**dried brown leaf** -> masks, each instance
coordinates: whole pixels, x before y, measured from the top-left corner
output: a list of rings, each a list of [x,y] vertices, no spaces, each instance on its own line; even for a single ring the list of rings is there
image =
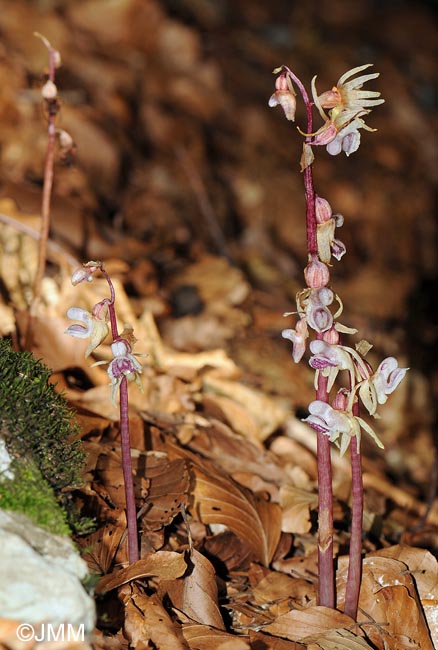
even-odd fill
[[[178,438],[193,451],[216,462],[230,475],[248,473],[261,477],[266,481],[272,484],[279,484],[286,481],[287,475],[275,455],[268,451],[257,442],[255,443],[242,436],[235,433],[225,423],[215,420],[211,420],[208,427],[203,425],[202,429],[198,428],[195,435],[187,442],[182,439],[182,434],[178,433]]]
[[[82,554],[88,565],[91,571],[104,574],[110,570],[126,529],[126,515],[124,510],[109,509],[105,514],[105,524],[95,532],[85,537],[80,537],[78,540],[82,548]]]
[[[355,623],[350,617],[336,610],[320,606],[315,606],[302,610],[292,610],[287,613],[280,616],[272,623],[264,627],[264,631],[275,636],[280,636],[295,641],[304,641],[308,636],[313,638],[317,635],[322,635],[331,630],[354,628]]]
[[[183,638],[179,627],[174,623],[156,595],[148,596],[141,592],[139,588],[124,586],[119,592],[119,596],[125,604],[125,618],[124,627],[125,633],[130,642],[130,646],[139,650],[145,650],[151,647],[160,648],[160,650],[186,650],[187,645]]]
[[[211,404],[215,404],[218,409],[222,412],[232,429],[246,436],[255,442],[262,442],[285,421],[288,415],[286,409],[272,398],[260,391],[236,382],[223,379],[207,374],[204,379],[203,387]]]
[[[251,648],[263,648],[263,650],[307,650],[307,646],[296,642],[269,635],[261,631],[255,632],[250,631]]]
[[[307,650],[373,650],[371,646],[362,638],[357,636],[350,631],[345,629],[338,629],[329,631],[321,635],[313,642],[310,636],[306,640],[306,644]]]
[[[169,551],[157,551],[157,552],[135,562],[120,571],[103,576],[96,587],[96,591],[102,593],[109,591],[134,580],[150,576],[154,576],[164,580],[174,580],[181,577],[187,569],[187,565],[183,554]]]
[[[213,465],[203,462],[203,466],[197,464],[193,466],[195,478],[194,493],[194,509],[203,523],[210,524],[218,523],[226,525],[237,535],[247,542],[258,558],[266,565],[271,561],[280,537],[281,510],[278,505],[257,497],[248,490],[240,486]]]
[[[143,475],[148,482],[147,493],[144,504],[139,514],[143,528],[152,531],[156,531],[167,525],[179,514],[181,504],[186,503],[190,484],[190,476],[187,462],[183,459],[170,460],[165,456],[159,456],[153,454],[142,454],[136,467],[136,472],[138,481]]]
[[[225,629],[218,605],[218,594],[214,568],[207,558],[194,549],[191,549],[188,570],[183,578],[167,585],[168,594],[174,606],[192,620],[221,630]]]
[[[316,509],[318,502],[318,496],[311,492],[288,485],[283,485],[280,489],[280,504],[283,510],[282,525],[282,531],[299,534],[308,533],[311,527],[310,514],[311,508]]]
[[[292,600],[298,601],[303,606],[315,597],[315,586],[307,581],[299,578],[293,578],[282,573],[274,571],[269,573],[263,578],[257,584],[253,589],[253,594],[256,602],[261,605],[277,602],[283,600],[287,601]]]
[[[228,572],[235,570],[246,569],[254,558],[254,554],[246,542],[229,530],[222,532],[207,538],[204,543],[204,547],[209,556],[213,556],[217,559],[227,568]]]
[[[424,549],[405,546],[398,545],[379,550],[375,555],[397,559],[405,563],[408,567],[415,582],[421,600],[421,604],[424,612],[432,640],[433,644],[438,648],[438,561],[430,552]]]
[[[281,509],[278,504],[259,498],[250,491],[234,481],[216,464],[172,443],[167,442],[166,449],[170,457],[186,458],[190,460],[193,477],[192,495],[193,501],[191,508],[193,513],[205,524],[224,524],[251,547],[257,558],[266,565],[271,561],[281,535]]]
[[[362,622],[361,626],[369,639],[378,648],[383,650],[386,642],[394,650],[409,649],[433,650],[432,644],[414,582],[406,565],[398,560],[375,555],[366,557],[363,563],[362,580],[359,601],[359,608],[364,614],[365,619],[361,617],[361,621],[368,619],[369,622]],[[342,566],[337,575],[338,605],[342,607],[343,599],[345,595],[345,586],[347,571],[346,562]]]
[[[183,625],[182,631],[183,635],[191,650],[249,650],[250,646],[244,637],[235,638],[236,636],[201,624],[188,622]]]

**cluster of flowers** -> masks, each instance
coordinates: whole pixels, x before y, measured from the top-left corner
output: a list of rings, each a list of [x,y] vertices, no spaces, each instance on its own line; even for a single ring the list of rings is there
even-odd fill
[[[81,324],[74,324],[68,327],[65,333],[77,338],[90,339],[85,352],[85,357],[89,356],[104,340],[109,333],[110,312],[114,309],[114,297],[106,298],[95,304],[91,312],[79,307],[68,308],[67,315],[71,320],[80,321]],[[110,379],[111,391],[111,401],[115,405],[120,384],[124,376],[129,381],[134,380],[142,391],[143,387],[139,376],[142,372],[142,366],[131,351],[135,341],[130,325],[125,325],[124,331],[119,335],[113,331],[113,341],[111,348],[113,358],[108,367],[107,371]],[[102,270],[102,264],[98,262],[89,262],[74,271],[71,280],[72,284],[76,285],[84,281],[92,281],[94,273],[98,270]],[[99,365],[108,363],[102,360],[92,365]],[[136,356],[145,356],[138,353]]]
[[[356,330],[345,326],[337,321],[343,310],[341,299],[329,287],[331,257],[340,260],[346,251],[345,245],[335,237],[335,228],[343,225],[343,215],[333,213],[329,201],[316,195],[315,202],[317,253],[311,253],[304,274],[307,287],[299,292],[296,297],[298,321],[294,329],[283,330],[282,336],[293,342],[293,360],[299,363],[305,352],[310,327],[316,332],[316,339],[310,343],[311,357],[308,364],[315,370],[315,388],[321,373],[327,380],[327,392],[331,391],[339,371],[346,371],[349,376],[349,388],[340,388],[331,405],[321,400],[315,400],[309,406],[309,416],[304,420],[315,430],[328,436],[340,449],[341,454],[345,453],[352,438],[356,438],[359,449],[361,429],[367,432],[375,441],[380,448],[384,446],[371,427],[360,417],[354,413],[354,405],[360,400],[371,416],[377,417],[377,405],[385,403],[389,394],[395,390],[406,374],[408,368],[399,368],[396,358],[390,357],[382,360],[375,373],[364,357],[371,346],[363,340],[356,349],[340,344],[340,334],[356,334]],[[367,126],[362,118],[370,112],[370,107],[383,103],[378,92],[361,90],[363,83],[378,77],[378,73],[366,74],[353,79],[354,75],[368,68],[368,64],[353,69],[342,75],[336,86],[318,96],[314,77],[312,81],[313,100],[324,122],[323,126],[315,133],[306,134],[306,146],[325,145],[330,155],[337,155],[343,151],[347,156],[356,151],[361,143],[359,129],[374,130]],[[287,120],[295,120],[296,97],[292,82],[298,80],[285,65],[275,71],[280,73],[276,80],[276,90],[269,100],[269,106],[281,105]],[[331,307],[335,302],[339,306],[332,314]],[[323,109],[330,109],[327,116]],[[302,168],[309,165],[310,158]]]
[[[362,118],[371,112],[371,108],[383,103],[385,99],[380,99],[380,92],[361,90],[364,83],[378,77],[379,73],[364,74],[354,79],[350,78],[368,68],[373,64],[367,64],[350,70],[340,77],[336,86],[318,96],[316,89],[316,75],[312,81],[312,91],[313,101],[325,123],[315,134],[304,134],[313,137],[310,144],[315,146],[325,145],[328,152],[332,155],[336,155],[343,151],[348,156],[360,147],[360,135],[359,130],[376,131],[367,125]],[[295,121],[296,95],[292,85],[290,72],[286,66],[282,66],[281,73],[276,80],[276,90],[269,100],[269,106],[281,105],[288,120]],[[323,109],[330,109],[327,115]]]

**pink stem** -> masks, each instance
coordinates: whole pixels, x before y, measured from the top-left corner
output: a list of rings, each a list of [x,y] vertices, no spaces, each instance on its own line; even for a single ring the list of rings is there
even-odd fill
[[[317,437],[318,496],[318,605],[335,608],[335,588],[333,554],[333,501],[331,455],[331,443],[328,436],[318,432]],[[328,402],[327,379],[320,374],[317,388],[316,399],[321,401]]]
[[[356,440],[353,439],[350,446],[351,469],[352,479],[352,508],[351,531],[349,554],[349,565],[347,579],[344,612],[354,619],[356,619],[358,606],[362,569],[362,541],[363,519],[363,485],[361,459],[361,453]],[[353,415],[359,415],[359,406],[357,402],[353,406]]]
[[[129,410],[128,385],[126,376],[122,376],[119,388],[120,400],[120,422],[122,466],[124,481],[127,516],[128,544],[128,558],[130,564],[139,559],[138,533],[135,497],[132,466],[129,421]],[[119,340],[119,336],[115,310],[115,293],[114,286],[110,277],[104,268],[100,265],[100,270],[106,279],[110,290],[110,301],[108,305],[110,318],[112,337],[114,341]]]
[[[121,438],[122,465],[124,478],[127,515],[128,543],[128,553],[129,563],[133,563],[139,559],[137,520],[131,455],[131,449],[129,425],[128,404],[128,389],[126,376],[121,381],[119,389],[120,393],[120,416]]]
[[[335,608],[335,590],[333,552],[333,491],[332,486],[331,449],[330,438],[321,433],[317,433],[318,497],[318,605]],[[315,204],[315,196],[312,166],[308,165],[303,171],[306,203],[306,226],[307,248],[308,255],[318,255],[317,236],[317,226]],[[299,89],[306,107],[307,121],[307,133],[312,133],[313,125],[312,104],[303,85],[290,69],[283,66]],[[328,402],[327,379],[320,374],[319,377],[315,399]],[[306,136],[306,143],[310,143],[312,137]],[[317,338],[322,338],[322,334],[317,333]]]
[[[307,250],[309,255],[318,253],[317,242],[317,226],[315,208],[315,196],[312,167],[310,164],[305,169],[303,173],[305,190],[306,206],[306,220]],[[313,127],[313,123],[312,104],[305,88],[300,80],[286,65],[282,68],[287,71],[293,81],[300,91],[306,108],[307,122],[307,127],[306,129],[308,134],[312,133]],[[311,136],[306,136],[306,143],[311,143]]]
[[[53,186],[56,137],[56,118],[59,108],[57,97],[46,101],[48,113],[48,136],[43,185],[41,213],[41,224],[39,246],[38,262],[34,286],[34,302],[39,299],[41,292],[41,287],[46,265],[48,240],[49,234],[50,222],[51,199]],[[56,51],[50,47],[49,50],[49,80],[54,82],[55,78],[55,63]]]

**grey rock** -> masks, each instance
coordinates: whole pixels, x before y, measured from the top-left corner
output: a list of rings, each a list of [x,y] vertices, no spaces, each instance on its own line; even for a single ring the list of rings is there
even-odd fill
[[[55,625],[69,623],[75,626],[84,625],[85,632],[92,632],[95,622],[95,607],[93,599],[88,595],[81,582],[88,573],[87,566],[68,537],[55,536],[35,525],[23,514],[0,510],[0,618],[13,619],[31,624],[43,622]]]

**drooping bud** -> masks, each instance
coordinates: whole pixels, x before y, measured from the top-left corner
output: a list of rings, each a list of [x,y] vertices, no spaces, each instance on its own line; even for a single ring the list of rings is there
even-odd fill
[[[83,267],[78,267],[73,273],[71,278],[71,282],[73,286],[74,286],[84,281],[86,281],[91,282],[93,278],[91,272]]]
[[[78,268],[72,273],[71,282],[74,286],[84,281],[92,282],[93,278],[93,273],[101,268],[101,262],[89,262]]]
[[[276,91],[271,96],[268,103],[269,107],[281,106],[287,119],[291,121],[295,121],[296,101],[296,95],[289,77],[286,71],[283,71],[277,78],[275,84]]]
[[[304,271],[304,275],[306,283],[309,288],[319,289],[327,285],[330,279],[330,273],[327,265],[320,261],[316,255],[309,256],[309,262]]]

